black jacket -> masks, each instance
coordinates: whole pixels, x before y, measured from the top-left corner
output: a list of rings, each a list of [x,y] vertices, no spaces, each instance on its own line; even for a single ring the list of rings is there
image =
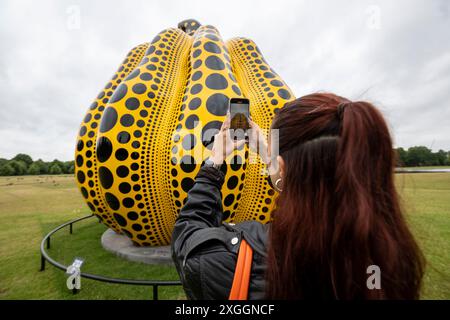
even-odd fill
[[[172,256],[188,299],[219,299],[224,300],[228,299],[232,284],[239,246],[243,237],[253,249],[253,258],[248,295],[248,299],[264,299],[264,279],[266,251],[266,240],[270,223],[265,225],[256,221],[248,221],[236,224],[222,222],[223,211],[222,204],[221,187],[224,182],[224,173],[212,167],[202,166],[197,175],[193,186],[188,193],[187,200],[175,222],[171,244]]]

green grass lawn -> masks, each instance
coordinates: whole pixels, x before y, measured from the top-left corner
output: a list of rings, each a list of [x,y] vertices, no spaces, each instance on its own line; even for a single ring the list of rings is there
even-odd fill
[[[39,246],[43,236],[59,224],[90,213],[77,188],[73,176],[54,176],[0,177],[0,299],[151,299],[152,295],[151,287],[111,284],[83,279],[81,291],[74,296],[66,287],[66,274],[47,263],[47,269],[43,272],[39,272],[40,262]],[[450,299],[450,207],[450,173],[425,173],[423,174],[398,174],[397,180],[411,226],[426,255],[428,265],[422,299]],[[63,230],[52,238],[51,256],[66,264],[70,264],[76,256],[84,258],[83,271],[113,277],[136,279],[148,279],[177,280],[178,276],[174,267],[153,266],[125,261],[102,249],[100,242],[101,234],[107,229],[93,218],[74,225],[74,235],[69,234],[68,230]],[[182,287],[160,287],[159,294],[160,299],[185,299]]]

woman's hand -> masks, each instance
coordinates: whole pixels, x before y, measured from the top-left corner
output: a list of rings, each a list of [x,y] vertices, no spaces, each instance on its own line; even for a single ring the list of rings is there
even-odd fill
[[[227,112],[227,116],[221,127],[219,132],[214,136],[214,142],[212,150],[210,159],[216,164],[222,164],[227,157],[231,154],[233,150],[241,147],[247,141],[243,140],[240,140],[236,142],[231,139],[230,130],[229,128],[230,124],[230,114]]]
[[[259,155],[264,163],[268,163],[267,146],[267,142],[265,137],[260,127],[250,118],[249,117],[249,122],[251,129],[250,131],[249,129],[249,146],[250,150],[251,150]]]

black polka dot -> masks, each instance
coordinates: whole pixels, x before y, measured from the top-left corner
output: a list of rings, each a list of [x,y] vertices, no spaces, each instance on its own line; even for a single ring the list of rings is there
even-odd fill
[[[146,72],[147,73],[144,73],[140,75],[140,79],[144,81],[148,81],[152,79],[154,77],[151,74]]]
[[[83,162],[83,157],[81,155],[77,155],[76,160],[76,164],[79,168],[80,167],[82,166],[84,161]]]
[[[237,176],[232,176],[228,179],[227,184],[228,189],[232,190],[232,189],[236,188],[237,185],[239,181]]]
[[[126,219],[124,217],[117,213],[115,213],[113,214],[114,218],[118,224],[122,227],[125,227],[127,223]]]
[[[195,61],[193,65],[193,69],[196,69],[201,66],[202,62],[203,61],[199,59]]]
[[[124,131],[120,132],[117,136],[117,141],[122,144],[123,144],[127,143],[130,139],[130,134],[128,132]]]
[[[129,208],[133,207],[135,202],[132,198],[126,198],[124,200],[123,198],[122,204],[125,206],[123,207]]]
[[[135,160],[137,160],[139,157],[139,153],[137,152],[132,152],[131,154],[131,158]]]
[[[115,125],[118,117],[117,112],[114,107],[109,106],[104,113],[101,121],[99,131],[102,133],[106,132],[112,129]]]
[[[234,200],[234,195],[232,194],[230,194],[226,196],[224,200],[224,205],[227,206],[231,206],[233,204]]]
[[[120,202],[119,201],[112,193],[106,192],[105,194],[105,198],[110,208],[114,210],[118,210],[120,206]]]
[[[189,173],[195,170],[196,166],[195,160],[192,156],[186,155],[182,157],[180,165],[181,168],[184,172]]]
[[[121,100],[126,94],[128,89],[126,85],[123,83],[119,85],[119,86],[112,96],[109,102],[112,103],[114,103]]]
[[[136,231],[140,231],[142,230],[142,226],[139,224],[133,224],[132,227],[133,230]],[[139,239],[141,240],[145,240],[145,236],[142,238],[144,239]],[[143,236],[144,235],[139,235],[139,236]]]
[[[126,108],[130,110],[135,110],[139,107],[140,103],[138,99],[133,97],[132,98],[128,98],[125,103]]]
[[[129,171],[128,167],[122,165],[120,166],[116,169],[116,173],[119,177],[123,178],[127,176],[128,176],[129,172]]]
[[[97,102],[93,102],[90,107],[90,110],[94,110],[98,107],[98,103]]]
[[[139,69],[135,69],[134,71],[130,73],[126,79],[129,80],[130,80],[136,77],[140,74],[140,70]]]
[[[81,186],[81,190],[83,197],[87,199],[89,196],[87,191],[86,188],[82,187]]]
[[[201,99],[197,97],[193,98],[189,103],[188,107],[192,110],[196,110],[201,104]]]
[[[215,56],[210,56],[205,60],[205,64],[209,69],[216,70],[222,70],[226,67],[225,66],[223,62],[219,57]]]
[[[193,187],[194,183],[194,180],[191,178],[187,178],[189,177],[182,179],[181,184],[182,189],[186,192],[190,192],[188,191]]]
[[[131,186],[130,184],[126,182],[121,182],[123,183],[120,183],[119,187],[119,191],[124,194],[129,193],[131,190]]]
[[[263,74],[265,78],[273,78],[276,76],[272,73],[270,72],[266,72]]]
[[[276,99],[272,99],[271,102],[272,105],[277,105],[278,104],[278,100]]]
[[[104,162],[108,160],[111,155],[112,151],[112,144],[110,140],[106,137],[100,137],[97,142],[96,151],[97,158],[100,162]]]
[[[155,71],[157,69],[155,65],[151,64],[149,65],[147,65],[146,68],[150,71]]]
[[[241,91],[238,86],[234,85],[232,85],[232,89],[234,92],[236,94],[240,96],[241,95]]]
[[[122,126],[127,127],[131,126],[134,122],[134,120],[133,116],[129,114],[126,114],[121,117],[120,122]]]
[[[85,116],[84,121],[86,123],[87,123],[92,119],[92,115],[89,113]]]
[[[194,81],[196,81],[200,79],[202,75],[202,72],[201,71],[197,71],[193,74],[192,79]]]
[[[227,96],[221,93],[215,93],[208,98],[206,103],[206,107],[209,112],[214,115],[221,116],[225,116],[227,112],[229,99]]]
[[[193,52],[193,56],[194,58],[198,57],[201,53],[201,51],[202,50],[198,49]]]
[[[148,55],[154,52],[155,50],[155,46],[152,45],[147,49],[146,54],[147,55]],[[158,41],[160,37],[158,36],[156,36],[152,42],[153,43]]]
[[[199,121],[199,119],[197,115],[193,114],[194,115],[190,115],[186,120],[185,124],[187,129],[194,129],[197,125]]]
[[[137,94],[141,94],[145,93],[147,88],[146,87],[145,85],[141,83],[139,83],[135,84],[132,88],[132,91]]]
[[[278,90],[278,94],[281,98],[285,99],[289,99],[291,96],[289,92],[285,89],[280,89]]]
[[[192,134],[188,134],[183,138],[182,145],[185,150],[191,150],[196,144],[196,137]]]
[[[87,204],[92,211],[95,212],[96,209],[95,208],[93,204],[89,202],[87,202]]]
[[[80,184],[83,184],[85,181],[85,175],[83,171],[78,171],[77,174],[77,179]]]
[[[270,81],[271,85],[278,87],[284,86],[283,85],[283,83],[279,80],[275,79]]]
[[[192,87],[190,91],[191,94],[195,94],[199,93],[202,89],[202,85],[200,84],[196,84],[193,86]]]
[[[108,189],[111,188],[112,184],[113,184],[114,180],[113,176],[111,172],[108,168],[101,166],[100,165],[99,172],[99,176],[101,184],[104,189]]]
[[[133,221],[137,220],[139,216],[136,212],[132,211],[130,211],[130,213],[129,211],[127,215],[128,219],[129,219]]]
[[[222,122],[218,121],[209,121],[202,129],[202,142],[204,146],[211,150],[213,143],[212,145],[214,135],[218,133],[222,124]]]
[[[125,149],[123,148],[118,149],[115,153],[115,156],[117,160],[122,161],[128,158],[128,151]]]
[[[220,48],[216,43],[209,41],[204,44],[204,48],[207,52],[214,53],[221,53],[221,49]]]
[[[84,142],[81,140],[80,139],[77,143],[77,149],[78,151],[82,151],[82,150],[84,147]]]
[[[212,74],[211,74],[207,77],[205,82],[207,87],[211,89],[218,90],[222,90],[228,87],[228,82],[224,76],[218,73],[214,73]]]

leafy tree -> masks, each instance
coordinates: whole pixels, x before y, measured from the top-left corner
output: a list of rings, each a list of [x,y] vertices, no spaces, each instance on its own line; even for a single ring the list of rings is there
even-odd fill
[[[50,168],[49,173],[52,174],[61,174],[62,172],[62,170],[60,166],[56,163],[54,163]]]
[[[18,154],[13,158],[10,160],[20,161],[24,162],[28,168],[33,162],[32,158],[29,155],[21,153],[19,154]]]
[[[405,165],[406,164],[408,152],[403,148],[402,149],[401,147],[396,149],[397,153],[397,166],[401,167]]]
[[[28,169],[27,173],[30,175],[39,175],[40,173],[40,168],[39,164],[35,163],[33,163],[33,165],[32,163]]]
[[[49,167],[48,163],[44,162],[42,159],[39,159],[33,163],[37,165],[38,165],[40,170],[40,174],[48,174],[49,170]]]
[[[72,173],[74,172],[71,172],[71,167],[74,166],[74,161],[67,161],[63,163],[63,168],[62,166],[63,173],[67,174]]]
[[[5,164],[0,165],[0,176],[13,176],[15,173],[15,171],[13,167],[8,163],[3,163]]]
[[[14,175],[22,175],[26,174],[27,170],[27,167],[26,163],[20,160],[12,160],[8,162],[14,170]]]
[[[433,163],[432,158],[432,154],[431,150],[424,146],[416,146],[408,149],[408,152],[406,164],[408,166],[423,166],[430,165]]]
[[[435,152],[436,164],[436,165],[440,165],[440,166],[444,165],[448,165],[449,163],[449,154],[443,150],[439,150],[436,154]]]

